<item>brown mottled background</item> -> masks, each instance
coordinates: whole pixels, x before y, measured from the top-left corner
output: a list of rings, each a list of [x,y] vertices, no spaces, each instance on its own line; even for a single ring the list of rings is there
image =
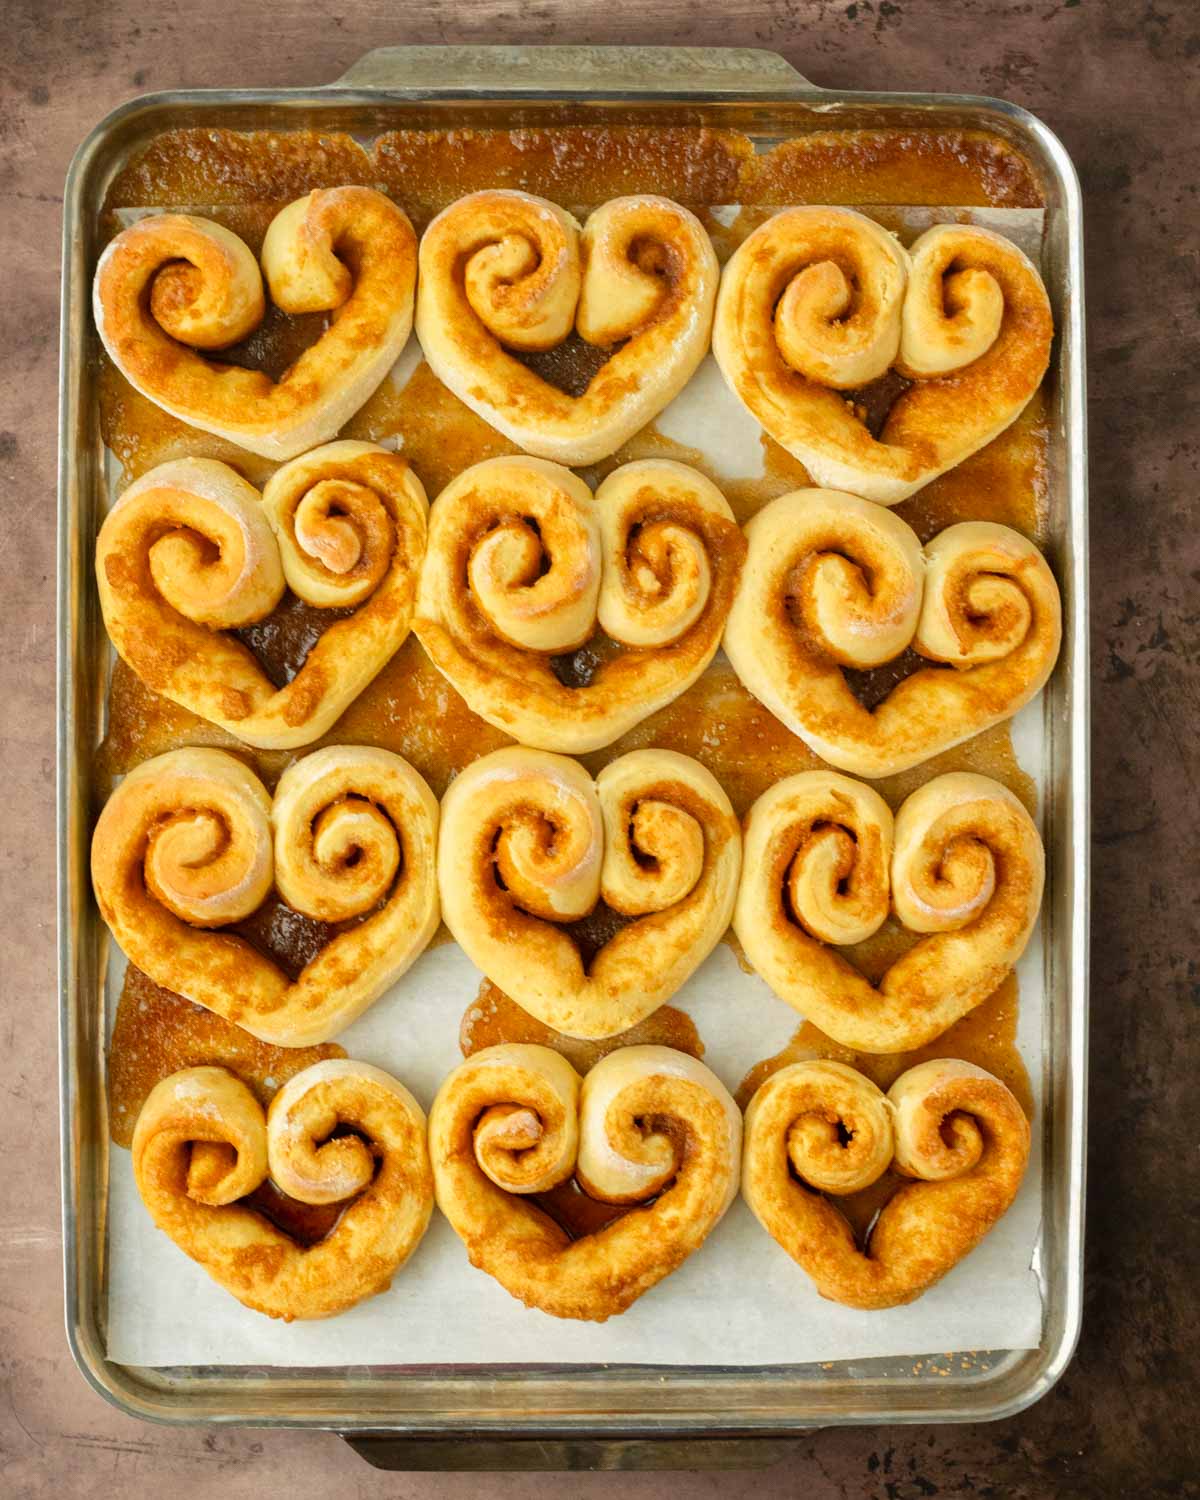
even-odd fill
[[[183,5],[114,0],[0,0],[0,610],[0,716],[4,749],[0,900],[0,1489],[6,1500],[66,1500],[134,1491],[239,1500],[260,1496],[607,1496],[1008,1497],[1200,1496],[1197,1426],[1197,1000],[1200,995],[1196,819],[1200,497],[1194,374],[1199,356],[1200,7],[1192,0],[762,0],[322,0],[190,0]],[[1095,811],[1090,1189],[1086,1323],[1079,1357],[1057,1389],[1029,1413],[995,1426],[823,1431],[798,1442],[786,1463],[762,1475],[436,1476],[375,1474],[333,1436],[146,1428],[106,1407],[73,1370],[62,1330],[56,1116],[53,876],[53,535],[60,207],[65,167],[78,140],[107,110],[136,93],[173,87],[312,84],[332,79],[370,47],[391,42],[514,41],[756,44],[781,51],[815,82],[845,88],[977,91],[1011,98],[1039,113],[1064,139],[1081,171],[1087,207],[1092,516]]]

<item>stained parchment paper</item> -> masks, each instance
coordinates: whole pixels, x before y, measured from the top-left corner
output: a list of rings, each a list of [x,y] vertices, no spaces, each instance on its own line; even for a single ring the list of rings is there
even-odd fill
[[[1042,1179],[1040,1132],[1035,1126],[1029,1171],[1013,1208],[969,1257],[915,1304],[879,1312],[858,1312],[820,1299],[808,1278],[759,1226],[740,1197],[698,1252],[624,1314],[600,1325],[565,1322],[522,1306],[486,1274],[473,1268],[447,1221],[436,1211],[429,1232],[389,1291],[330,1321],[282,1325],[243,1308],[154,1227],[137,1194],[128,1151],[112,1148],[109,1196],[108,1355],[117,1362],[142,1365],[420,1366],[472,1363],[714,1365],[784,1364],[1033,1347],[1039,1342],[1043,1313],[1037,1273]],[[427,1110],[441,1081],[460,1060],[458,1026],[482,976],[451,942],[427,952],[377,1004],[338,1038],[350,1056],[384,1067],[403,1080]],[[744,973],[724,942],[670,1003],[690,1013],[706,1046],[706,1061],[733,1091],[753,1064],[783,1049],[801,1019],[758,978]],[[654,426],[665,436],[703,453],[724,478],[754,478],[764,471],[760,429],[728,392],[711,357]],[[1038,259],[1042,211],[880,207],[863,210],[908,237],[938,220],[979,222],[1004,233]],[[1018,1045],[1030,1073],[1036,1110],[1042,1108],[1045,987],[1044,945],[1040,928],[1018,967],[1020,998]],[[1042,790],[1045,749],[1043,706],[1037,699],[1014,720],[1013,741],[1019,762]],[[106,988],[110,1026],[125,962],[114,949]],[[418,363],[415,338],[390,378],[403,383]],[[737,217],[734,208],[715,211],[723,223]]]

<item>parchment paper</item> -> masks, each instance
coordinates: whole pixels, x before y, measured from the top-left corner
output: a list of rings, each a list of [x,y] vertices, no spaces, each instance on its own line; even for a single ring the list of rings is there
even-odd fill
[[[1037,1272],[1042,1186],[1040,1131],[1035,1126],[1029,1171],[1013,1208],[967,1260],[915,1304],[881,1312],[861,1313],[822,1300],[806,1276],[762,1230],[740,1198],[699,1251],[623,1315],[601,1325],[566,1323],[520,1305],[488,1275],[469,1266],[461,1244],[441,1214],[389,1291],[330,1321],[286,1326],[244,1309],[154,1227],[137,1194],[128,1151],[111,1149],[108,1355],[118,1362],[145,1365],[438,1365],[472,1363],[714,1365],[784,1364],[1033,1347],[1041,1338],[1042,1308]],[[369,1012],[338,1038],[349,1054],[395,1072],[428,1108],[442,1079],[460,1060],[457,1029],[482,977],[453,943],[427,952]],[[706,1047],[705,1060],[733,1091],[752,1065],[784,1048],[800,1018],[756,977],[745,974],[724,942],[671,1002],[693,1016]],[[703,452],[725,478],[752,478],[762,473],[760,429],[729,394],[711,357],[655,424],[660,433]],[[1029,1069],[1038,1115],[1042,1107],[1045,978],[1044,945],[1040,928],[1018,967],[1020,998],[1018,1045]],[[936,220],[973,220],[1006,233],[1037,259],[1042,211],[881,208],[866,210],[891,227],[913,232]],[[1042,790],[1045,743],[1042,703],[1037,699],[1014,720],[1013,741],[1020,763]],[[114,949],[107,988],[110,1027],[125,963]],[[391,378],[405,381],[417,363],[415,339]]]

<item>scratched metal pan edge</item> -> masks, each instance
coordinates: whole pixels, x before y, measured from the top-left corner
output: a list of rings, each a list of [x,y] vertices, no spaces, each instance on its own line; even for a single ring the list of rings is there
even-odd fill
[[[69,171],[64,204],[58,520],[58,861],[60,1097],[66,1327],[72,1355],[90,1385],[122,1411],[153,1421],[326,1428],[349,1434],[389,1434],[433,1443],[466,1437],[631,1441],[692,1437],[769,1437],[834,1424],[981,1420],[1013,1414],[1046,1394],[1071,1360],[1081,1320],[1087,1037],[1089,747],[1086,470],[1081,200],[1074,170],[1062,143],[1036,117],[1010,103],[973,96],[836,92],[813,88],[776,54],[749,49],[418,47],[371,52],[333,87],[298,90],[205,90],[148,95],[116,108],[82,143]],[[1034,163],[1046,194],[1045,272],[1059,330],[1051,372],[1050,552],[1065,598],[1063,656],[1045,696],[1049,767],[1043,819],[1048,845],[1043,1221],[1037,1262],[1047,1316],[1038,1348],[994,1353],[958,1375],[914,1374],[912,1359],[753,1368],[649,1367],[475,1367],[426,1372],[380,1367],[305,1369],[226,1367],[146,1368],[114,1364],[105,1354],[107,1133],[102,995],[104,932],[89,889],[88,842],[93,811],[90,772],[104,714],[105,639],[90,571],[103,460],[92,383],[95,367],[89,292],[99,208],[112,173],[150,135],[189,123],[281,129],[312,124],[366,135],[407,124],[512,126],[566,113],[577,123],[625,120],[710,124],[773,140],[818,127],[972,125],[1002,133]]]

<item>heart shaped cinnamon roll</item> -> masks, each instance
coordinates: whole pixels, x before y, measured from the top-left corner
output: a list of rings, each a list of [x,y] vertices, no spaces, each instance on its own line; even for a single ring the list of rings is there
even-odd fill
[[[725,630],[724,647],[734,669],[747,689],[821,758],[853,774],[876,778],[910,768],[1010,717],[1042,689],[1055,666],[1061,641],[1061,604],[1056,580],[1039,550],[1019,532],[991,522],[965,522],[950,526],[922,548],[916,533],[895,515],[858,497],[828,490],[801,490],[776,498],[747,523],[748,554]],[[897,658],[909,646],[932,663],[901,680],[873,710],[862,706],[852,691],[842,669],[871,669]]]
[[[704,766],[678,753],[657,749],[634,751],[611,762],[594,781],[579,762],[544,752],[513,747],[480,758],[456,778],[443,799],[438,865],[444,920],[461,947],[497,986],[545,1024],[572,1037],[601,1038],[626,1030],[669,999],[707,956],[729,926],[742,853],[739,826],[725,793]],[[588,918],[602,904],[601,925],[613,932],[588,962],[565,924]]]
[[[416,325],[424,355],[440,380],[479,416],[529,453],[573,465],[593,463],[609,455],[660,412],[684,386],[707,353],[718,277],[717,258],[703,226],[688,210],[662,197],[643,196],[614,199],[591,214],[583,230],[569,213],[549,201],[515,190],[476,192],[450,205],[432,221],[421,240]],[[516,356],[559,346],[574,329],[587,344],[615,350],[578,398],[547,382]]]
[[[594,495],[571,471],[543,460],[521,457],[489,460],[467,469],[434,502],[413,629],[431,658],[476,713],[526,745],[581,754],[607,745],[693,684],[716,654],[746,547],[729,506],[717,488],[695,470],[671,461],[639,461],[614,470]]]
[[[308,744],[326,731],[398,649],[408,635],[425,544],[427,504],[423,488],[404,460],[372,443],[340,441],[309,452],[276,470],[262,496],[230,467],[214,460],[190,458],[167,462],[146,473],[123,493],[101,526],[96,549],[96,573],[105,624],[116,649],[147,686],[255,746],[282,749]],[[268,617],[282,599],[285,587],[317,610],[354,611],[348,618],[333,617],[290,682],[277,688],[249,648],[231,632]]]
[[[1040,911],[1044,882],[1044,850],[1036,826],[1019,800],[998,782],[967,772],[936,777],[908,797],[895,817],[874,789],[831,771],[813,771],[785,778],[752,805],[745,824],[743,869],[732,923],[748,960],[776,993],[839,1043],[869,1053],[900,1052],[932,1041],[995,990],[1023,954]],[[879,929],[891,909],[908,930],[927,935],[891,966],[877,987],[835,949],[864,941]]]
[[[135,1181],[155,1224],[219,1284],[249,1308],[286,1321],[331,1317],[388,1288],[394,1275],[420,1243],[432,1214],[433,1192],[423,1111],[406,1088],[384,1071],[361,1062],[340,1059],[319,1062],[297,1074],[275,1094],[266,1114],[246,1084],[222,1067],[196,1067],[177,1072],[155,1086],[139,1114],[132,1145]],[[301,1205],[332,1207],[333,1226],[320,1241],[305,1247],[256,1210],[254,1196],[268,1182]]]
[[[151,401],[187,423],[270,459],[287,459],[333,437],[375,390],[403,350],[411,331],[416,271],[416,237],[407,216],[383,194],[363,186],[315,190],[284,208],[269,225],[262,250],[262,268],[274,303],[287,314],[326,312],[332,315],[327,331],[276,382],[263,372],[209,360],[203,353],[223,350],[250,335],[265,315],[262,275],[250,249],[236,234],[211,220],[180,214],[160,214],[142,219],[120,233],[103,252],[96,272],[93,301],[96,327],[111,358],[129,382]]]
[[[448,1075],[430,1113],[430,1149],[438,1204],[465,1245],[470,1259],[516,1298],[556,1317],[601,1321],[622,1312],[702,1245],[737,1194],[742,1125],[738,1109],[718,1079],[704,1064],[685,1054],[660,1046],[621,1047],[598,1062],[582,1080],[564,1057],[549,1048],[510,1043],[479,1051]],[[538,1197],[573,1178],[586,1195],[601,1202],[632,1206],[629,1211],[597,1232],[574,1239],[538,1203]]]
[[[934,225],[907,251],[874,221],[847,208],[803,207],[782,210],[753,231],[735,252],[723,271],[713,330],[713,352],[730,388],[772,437],[804,464],[815,482],[889,505],[899,502],[991,441],[1015,420],[1036,391],[1048,366],[1053,330],[1049,301],[1038,271],[1016,245],[987,229],[963,225]],[[869,429],[854,395],[891,371],[910,384],[893,403],[877,437]]]
[[[199,748],[175,750],[143,763],[119,784],[100,815],[91,846],[92,879],[101,914],[127,958],[157,983],[225,1017],[263,1040],[290,1047],[328,1041],[373,1003],[425,949],[440,922],[434,861],[439,807],[424,781],[403,758],[382,749],[335,745],[315,752],[286,769],[273,796],[241,761],[223,751]],[[257,911],[274,887],[291,910],[331,927],[326,944],[293,980],[250,942],[228,929]]]
[[[762,1226],[814,1280],[820,1295],[853,1308],[882,1309],[914,1301],[972,1251],[1012,1204],[1023,1178],[1030,1150],[1030,1126],[1016,1098],[1002,1082],[973,1064],[943,1058],[923,1063],[901,1074],[885,1096],[869,1079],[840,1063],[822,1060],[799,1062],[778,1070],[757,1090],[746,1111],[741,1192]],[[880,1210],[862,1249],[835,1200],[875,1184],[889,1167],[913,1181],[900,1186]]]

